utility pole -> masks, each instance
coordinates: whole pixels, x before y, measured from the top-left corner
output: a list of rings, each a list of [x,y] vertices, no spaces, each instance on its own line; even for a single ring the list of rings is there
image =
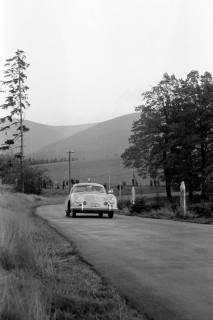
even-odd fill
[[[119,186],[119,198],[121,201],[122,197],[122,185],[120,181]]]
[[[69,191],[70,193],[71,185],[71,168],[72,154],[76,152],[72,151],[69,151],[67,152],[69,155],[68,161],[69,163]]]
[[[111,178],[109,173],[108,187],[109,191],[111,188]]]

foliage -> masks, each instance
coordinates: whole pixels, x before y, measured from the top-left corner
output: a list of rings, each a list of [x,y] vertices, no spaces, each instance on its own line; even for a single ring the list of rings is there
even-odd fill
[[[204,203],[199,203],[191,205],[188,209],[188,210],[192,212],[198,216],[200,217],[204,216],[205,218],[209,218],[213,217],[213,203],[211,202],[202,202]]]
[[[7,59],[5,65],[6,69],[4,72],[5,81],[2,81],[2,86],[6,94],[5,101],[0,107],[4,110],[9,110],[9,115],[5,116],[0,119],[0,123],[4,124],[0,129],[1,132],[9,130],[10,128],[14,126],[16,127],[16,131],[13,135],[13,139],[7,139],[3,145],[0,149],[6,150],[21,136],[22,132],[28,131],[28,129],[22,124],[20,119],[23,115],[23,110],[30,105],[28,99],[27,91],[29,88],[25,83],[27,77],[25,73],[26,69],[30,66],[25,62],[26,58],[25,52],[21,50],[17,50],[12,58]],[[20,118],[14,120],[14,117]]]
[[[154,87],[142,95],[144,104],[136,109],[140,112],[140,118],[132,124],[132,133],[129,140],[130,145],[121,156],[126,167],[136,167],[140,176],[148,171],[150,175],[156,175],[159,171],[164,173],[167,195],[168,200],[172,201],[171,187],[174,182],[179,185],[182,180],[185,181],[189,192],[190,200],[192,200],[194,190],[201,190],[203,199],[206,195],[206,183],[212,172],[213,164],[213,83],[211,74],[207,72],[201,75],[196,71],[192,71],[187,76],[185,80],[181,79],[177,79],[174,75],[170,76],[166,73],[162,80]]]
[[[166,201],[158,196],[156,196],[152,202],[151,201],[150,207],[155,210],[157,211],[158,210],[162,208],[163,206],[164,208],[165,202]]]
[[[42,179],[44,172],[45,171],[40,170],[37,168],[33,168],[29,166],[27,166],[25,167],[24,184],[24,192],[26,193],[41,194],[42,190]],[[19,190],[20,192],[21,186],[21,181],[18,180],[17,190]]]
[[[141,197],[142,198],[137,198],[135,199],[135,203],[131,205],[129,209],[131,213],[140,213],[146,211],[150,211],[151,208],[150,205],[147,204],[145,199]]]
[[[20,160],[5,156],[1,156],[0,161],[1,159],[0,171],[0,175],[2,178],[3,183],[9,184],[13,184],[15,188],[16,191],[22,191],[22,186],[19,171],[19,161]],[[32,167],[26,162],[24,162],[24,169],[25,173],[24,178],[24,192],[27,193],[41,194],[42,190],[42,179],[44,175],[45,170],[40,169],[36,167]]]
[[[122,210],[126,208],[130,208],[131,204],[131,202],[128,198],[128,200],[124,200],[120,199],[120,201],[119,199],[117,205],[119,210]]]
[[[2,83],[3,88],[6,95],[4,103],[0,107],[5,111],[6,109],[9,113],[5,116],[0,119],[1,126],[0,128],[0,132],[9,131],[13,126],[15,129],[15,133],[13,133],[11,138],[5,140],[3,144],[0,148],[0,150],[7,150],[19,139],[21,140],[20,145],[20,152],[16,155],[20,160],[20,176],[23,192],[24,186],[24,170],[23,166],[24,150],[23,136],[25,132],[29,130],[24,124],[23,113],[26,108],[30,106],[27,93],[29,87],[25,84],[27,76],[26,75],[26,69],[30,66],[26,61],[26,56],[23,50],[17,50],[12,58],[6,60],[4,75],[5,79]]]

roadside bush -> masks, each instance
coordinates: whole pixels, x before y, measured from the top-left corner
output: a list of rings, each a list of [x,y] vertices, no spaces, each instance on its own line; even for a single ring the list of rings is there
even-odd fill
[[[189,210],[195,213],[196,215],[201,217],[202,216],[206,218],[210,218],[213,217],[213,203],[211,202],[203,202],[205,203],[200,203],[194,204],[189,207]]]
[[[41,194],[42,190],[42,177],[44,172],[35,167],[27,167],[25,168],[24,179],[24,192],[29,194],[30,193],[37,194]],[[18,185],[19,187],[20,182],[20,180]]]
[[[179,202],[175,202],[177,201],[173,202],[170,204],[171,208],[171,210],[174,212],[172,213],[176,213],[179,209],[180,205]]]
[[[194,194],[193,196],[192,203],[196,203],[197,204],[201,202],[201,195],[199,194]]]
[[[38,169],[37,167],[33,167],[28,165],[28,163],[24,163],[24,192],[28,194],[32,193],[33,194],[41,194],[42,190],[42,179],[44,175],[45,170]],[[16,191],[21,191],[20,170],[20,165],[19,161],[15,160],[10,160],[9,164],[8,166],[8,162],[4,163],[0,169],[0,173],[2,178],[2,182],[5,184],[9,184],[14,185],[15,192]]]
[[[129,199],[127,200],[118,200],[118,201],[117,205],[119,210],[124,210],[122,209],[128,208],[128,210],[131,205],[131,201]]]
[[[151,206],[147,204],[145,199],[143,198],[136,198],[135,203],[136,204],[131,204],[130,208],[129,208],[131,213],[140,213],[144,211],[149,211],[151,210]]]
[[[151,209],[157,210],[155,211],[159,210],[165,206],[165,200],[161,198],[158,196],[155,197],[153,203],[152,201],[150,205]]]
[[[194,215],[192,211],[188,210],[186,212],[184,216],[184,213],[181,207],[179,205],[175,211],[175,218],[181,219],[194,218]]]

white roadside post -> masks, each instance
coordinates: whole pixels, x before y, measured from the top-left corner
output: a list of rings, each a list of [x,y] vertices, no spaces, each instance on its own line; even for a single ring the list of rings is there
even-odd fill
[[[135,188],[136,187],[132,186],[132,204],[135,204]]]
[[[186,215],[186,190],[184,181],[182,181],[180,187],[180,206],[183,213],[184,218]]]

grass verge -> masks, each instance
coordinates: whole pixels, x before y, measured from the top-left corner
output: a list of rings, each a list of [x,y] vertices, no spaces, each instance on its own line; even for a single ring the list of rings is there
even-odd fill
[[[108,284],[88,265],[80,259],[72,245],[64,239],[41,219],[32,214],[34,207],[48,202],[45,198],[20,194],[13,194],[6,192],[0,195],[0,320],[41,320],[50,319],[59,320],[68,319],[109,320],[126,319],[145,319],[138,312],[126,304],[125,300],[121,298],[116,290]]]
[[[120,210],[120,214],[131,216],[136,216],[144,218],[161,219],[189,222],[193,223],[208,224],[213,224],[213,201],[202,203],[201,202],[188,205],[185,214],[184,214],[179,205],[179,199],[177,198],[172,204],[167,202],[167,200],[162,198],[152,198],[141,197],[135,199],[135,204],[131,204],[131,201],[127,200],[118,201],[118,207]]]

